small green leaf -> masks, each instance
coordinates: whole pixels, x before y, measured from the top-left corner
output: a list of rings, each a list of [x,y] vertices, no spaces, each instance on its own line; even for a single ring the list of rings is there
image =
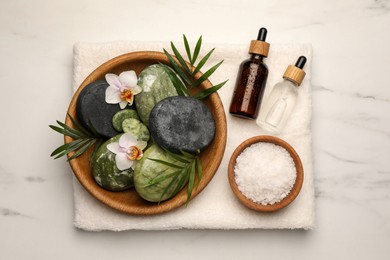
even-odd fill
[[[185,85],[184,84],[174,71],[168,66],[162,64],[164,67],[176,90],[179,95],[184,96],[189,96],[189,93]]]
[[[182,67],[183,68],[185,69],[188,74],[191,74],[191,71],[187,64],[177,49],[173,43],[172,41],[171,43],[171,48]]]
[[[192,58],[191,63],[191,65],[194,65],[197,59],[201,48],[202,42],[202,36],[200,36],[196,44]]]
[[[98,150],[103,143],[103,141],[99,139],[95,139],[97,140],[92,153],[89,159],[90,163],[92,163]]]
[[[183,88],[185,88],[185,86],[182,82],[177,76],[173,69],[166,65],[161,63],[159,63],[160,65],[164,67],[165,71],[168,75],[168,76],[172,82],[179,96],[185,96],[185,91],[184,93]]]
[[[72,123],[75,127],[77,129],[81,132],[86,136],[93,137],[93,135],[86,129],[80,124],[68,113],[69,114],[67,114],[70,119]]]
[[[57,126],[51,125],[49,125],[50,128],[55,131],[59,133],[70,137],[74,139],[79,139],[80,137],[80,136],[66,130]]]
[[[183,167],[169,162],[165,162],[167,161],[152,158],[148,158],[148,160],[150,160],[166,165],[170,167],[181,169],[183,169]]]
[[[163,148],[168,154],[176,160],[183,163],[187,164],[191,162],[189,161],[188,161],[186,157],[178,155],[178,154],[173,153],[168,150],[164,148]]]
[[[192,154],[182,150],[180,151],[183,155],[184,156],[189,159],[193,160],[195,157],[196,156]]]
[[[161,176],[159,175],[154,178],[148,182],[149,183],[145,186],[148,187],[149,187],[157,184],[166,180],[167,179],[168,179],[180,173],[182,171],[180,170],[173,172],[169,174]]]
[[[200,72],[200,70],[207,61],[215,49],[214,47],[213,49],[206,54],[197,65],[195,69],[192,74],[194,76],[199,70]]]
[[[183,38],[186,51],[188,59],[189,59],[189,60],[191,64],[192,59],[191,56],[191,52],[189,44],[187,39],[185,35],[183,33]]]
[[[81,148],[89,142],[89,140],[83,139],[79,139],[82,141],[79,143],[75,143],[75,141],[71,142],[72,145],[65,150],[55,155],[57,156],[53,158],[56,159],[57,159],[61,157],[77,150]]]
[[[174,70],[187,84],[191,84],[191,82],[180,65],[176,62],[172,56],[164,49],[163,49],[165,54],[167,57]]]
[[[90,141],[88,142],[82,147],[77,150],[73,155],[69,157],[67,161],[69,161],[75,158],[76,158],[82,154],[90,148],[96,141],[96,139],[90,139],[92,140],[88,140]]]
[[[203,176],[202,170],[202,166],[201,161],[199,155],[196,159],[197,170],[198,176],[197,174],[198,179],[197,177],[196,189],[198,189],[199,184]]]
[[[198,92],[198,93],[193,96],[193,97],[201,100],[207,97],[213,93],[219,90],[228,80],[227,80],[223,82],[210,88],[208,88]]]
[[[187,197],[186,206],[188,206],[188,204],[191,198],[192,192],[194,187],[195,173],[195,164],[193,161],[190,165],[189,175],[189,179],[187,191]]]
[[[208,70],[197,80],[196,81],[196,82],[192,84],[192,87],[196,87],[198,86],[210,76],[214,73],[214,72],[223,62],[223,60],[221,61],[212,67]]]
[[[75,120],[74,120],[70,114],[67,114],[75,128],[70,127],[64,123],[57,120],[57,122],[60,127],[52,125],[49,125],[50,128],[59,133],[70,137],[74,139],[74,140],[61,146],[54,150],[50,156],[56,159],[73,152],[75,153],[67,159],[69,161],[77,157],[86,151],[96,143],[93,153],[100,146],[103,141],[99,137],[98,133],[91,133],[83,127]]]
[[[85,135],[85,134],[72,128],[65,124],[57,120],[56,122],[62,127],[63,127],[64,130],[77,136],[80,138],[87,137],[89,137]]]
[[[183,187],[188,180],[189,178],[189,168],[187,164],[187,167],[181,171],[180,176],[180,178],[174,191],[173,190],[173,194],[177,194]]]
[[[83,145],[83,141],[87,141],[82,139],[78,139],[73,141],[62,145],[53,151],[50,156],[52,157],[62,153],[65,152],[65,154],[72,151],[77,149],[78,148]]]
[[[161,195],[160,199],[159,203],[165,195],[171,188],[175,183],[177,179],[178,177],[179,179],[179,175],[178,174],[174,175],[174,176],[171,181],[168,185],[164,191]],[[176,195],[176,193],[172,193],[175,195]]]

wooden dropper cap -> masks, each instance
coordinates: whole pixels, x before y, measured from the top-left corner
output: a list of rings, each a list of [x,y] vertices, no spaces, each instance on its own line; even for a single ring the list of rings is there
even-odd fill
[[[252,40],[250,45],[249,52],[251,54],[257,54],[262,56],[267,57],[268,55],[270,44],[266,42],[265,42],[267,34],[267,29],[265,28],[260,28],[258,35],[257,40]]]
[[[283,78],[291,81],[297,85],[298,87],[301,84],[305,76],[305,72],[302,70],[307,60],[305,56],[300,56],[297,61],[295,65],[289,65],[286,70],[283,76]]]

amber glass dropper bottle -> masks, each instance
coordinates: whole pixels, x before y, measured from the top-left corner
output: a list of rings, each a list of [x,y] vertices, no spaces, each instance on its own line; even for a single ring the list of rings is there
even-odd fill
[[[229,111],[231,115],[251,119],[256,119],[258,112],[258,108],[261,102],[263,96],[267,78],[268,76],[268,67],[264,64],[263,59],[268,56],[270,43],[265,42],[267,34],[266,28],[260,28],[258,35],[257,40],[251,41],[249,52],[251,55],[250,59],[244,61],[240,66],[239,73],[237,79],[236,86],[231,103]]]

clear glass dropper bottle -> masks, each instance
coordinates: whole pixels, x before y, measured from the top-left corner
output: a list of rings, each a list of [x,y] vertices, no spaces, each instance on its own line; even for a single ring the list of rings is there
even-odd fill
[[[288,66],[283,76],[284,80],[276,84],[269,95],[269,97],[263,103],[259,117],[256,122],[262,128],[270,133],[277,134],[281,133],[289,117],[295,106],[299,86],[304,78],[305,72],[302,70],[306,62],[306,56],[300,56],[296,62],[295,66],[291,65]]]
[[[266,28],[260,28],[257,39],[252,41],[249,50],[251,57],[250,59],[244,61],[240,66],[235,89],[229,111],[231,115],[249,119],[256,119],[258,112],[258,108],[261,102],[265,87],[268,74],[268,67],[263,63],[263,58],[268,56],[270,43],[265,42],[267,34]]]

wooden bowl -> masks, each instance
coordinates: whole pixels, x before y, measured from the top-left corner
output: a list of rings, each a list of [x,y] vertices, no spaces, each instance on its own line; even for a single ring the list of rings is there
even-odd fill
[[[186,203],[187,195],[186,187],[182,190],[174,197],[169,200],[159,203],[153,203],[145,201],[136,193],[135,189],[119,192],[114,192],[103,189],[94,181],[91,171],[89,160],[92,150],[91,148],[89,151],[70,161],[70,165],[75,175],[83,187],[94,197],[103,203],[110,207],[125,213],[139,215],[149,215],[167,212],[179,207]],[[69,106],[68,113],[74,118],[76,118],[76,101],[82,89],[92,82],[104,79],[105,73],[114,73],[118,75],[123,71],[130,70],[134,70],[138,75],[147,66],[161,62],[165,64],[170,64],[164,53],[143,51],[125,54],[112,59],[101,65],[85,79],[74,95]],[[223,106],[218,94],[214,93],[204,100],[205,103],[209,108],[214,118],[216,125],[216,132],[214,140],[210,144],[201,154],[201,158],[203,169],[203,176],[197,189],[193,191],[192,199],[203,190],[212,179],[220,164],[225,150],[226,140],[226,119]],[[200,87],[202,90],[213,86],[209,81],[204,81]],[[66,124],[73,127],[70,117],[66,116]],[[65,136],[65,143],[72,142],[72,138]],[[201,73],[196,76],[196,78],[200,77]]]
[[[304,176],[303,171],[303,167],[300,159],[297,153],[291,145],[279,138],[272,136],[255,136],[245,141],[238,146],[233,153],[230,159],[228,170],[228,177],[231,188],[234,193],[241,203],[250,208],[257,211],[266,212],[272,212],[283,208],[287,206],[296,198],[300,191],[302,186]],[[259,142],[266,142],[281,146],[287,150],[291,156],[294,162],[297,176],[294,184],[288,195],[279,202],[272,205],[263,205],[255,202],[249,199],[244,195],[241,192],[238,188],[235,178],[234,166],[235,166],[237,157],[248,147]]]

